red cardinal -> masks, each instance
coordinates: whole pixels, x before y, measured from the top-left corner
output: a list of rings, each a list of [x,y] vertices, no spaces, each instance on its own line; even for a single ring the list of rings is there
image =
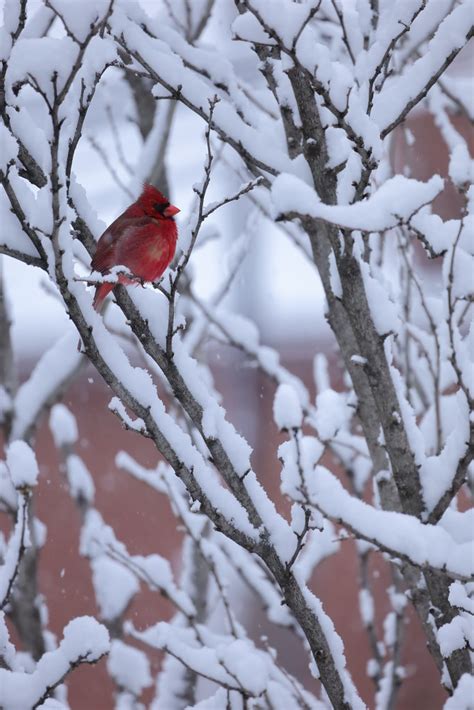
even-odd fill
[[[174,257],[177,238],[177,228],[173,217],[181,210],[174,206],[153,186],[146,184],[139,198],[122,213],[102,234],[97,244],[97,248],[91,263],[92,270],[105,274],[114,266],[123,265],[135,276],[144,281],[153,282],[162,275]],[[93,306],[99,312],[106,297],[116,284],[112,283],[104,283],[96,286]],[[122,283],[133,283],[126,276],[120,276],[118,280]]]

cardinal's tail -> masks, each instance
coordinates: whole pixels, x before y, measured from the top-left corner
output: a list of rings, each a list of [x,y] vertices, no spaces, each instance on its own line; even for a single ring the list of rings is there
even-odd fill
[[[95,294],[93,301],[93,306],[96,311],[100,312],[103,304],[108,294],[114,289],[115,283],[103,283],[96,286]]]

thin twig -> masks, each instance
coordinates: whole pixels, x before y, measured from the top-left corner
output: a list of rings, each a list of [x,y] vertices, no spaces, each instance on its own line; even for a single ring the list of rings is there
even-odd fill
[[[346,48],[350,58],[353,65],[355,65],[355,59],[354,54],[351,47],[345,24],[343,12],[339,7],[336,0],[331,0],[332,5],[335,11],[339,21],[341,27],[344,44]]]
[[[125,192],[129,198],[133,201],[135,197],[131,191],[123,182],[116,171],[112,164],[106,151],[92,136],[88,136],[88,141],[92,147],[102,160],[105,166],[113,179],[123,192]]]

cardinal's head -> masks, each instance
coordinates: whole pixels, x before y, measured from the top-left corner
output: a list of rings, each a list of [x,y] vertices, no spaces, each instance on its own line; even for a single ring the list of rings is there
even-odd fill
[[[143,208],[146,214],[157,219],[173,219],[174,216],[180,212],[179,208],[171,204],[167,198],[156,188],[149,184],[145,184],[142,192],[138,201]]]

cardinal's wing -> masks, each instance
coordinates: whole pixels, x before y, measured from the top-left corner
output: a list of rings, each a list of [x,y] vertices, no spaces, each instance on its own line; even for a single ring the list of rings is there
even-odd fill
[[[126,241],[130,234],[135,233],[145,227],[149,222],[148,217],[125,217],[121,215],[106,229],[98,241],[96,251],[91,261],[91,268],[95,271],[102,273],[109,271],[112,267],[118,264],[117,259],[117,254],[120,242]]]

